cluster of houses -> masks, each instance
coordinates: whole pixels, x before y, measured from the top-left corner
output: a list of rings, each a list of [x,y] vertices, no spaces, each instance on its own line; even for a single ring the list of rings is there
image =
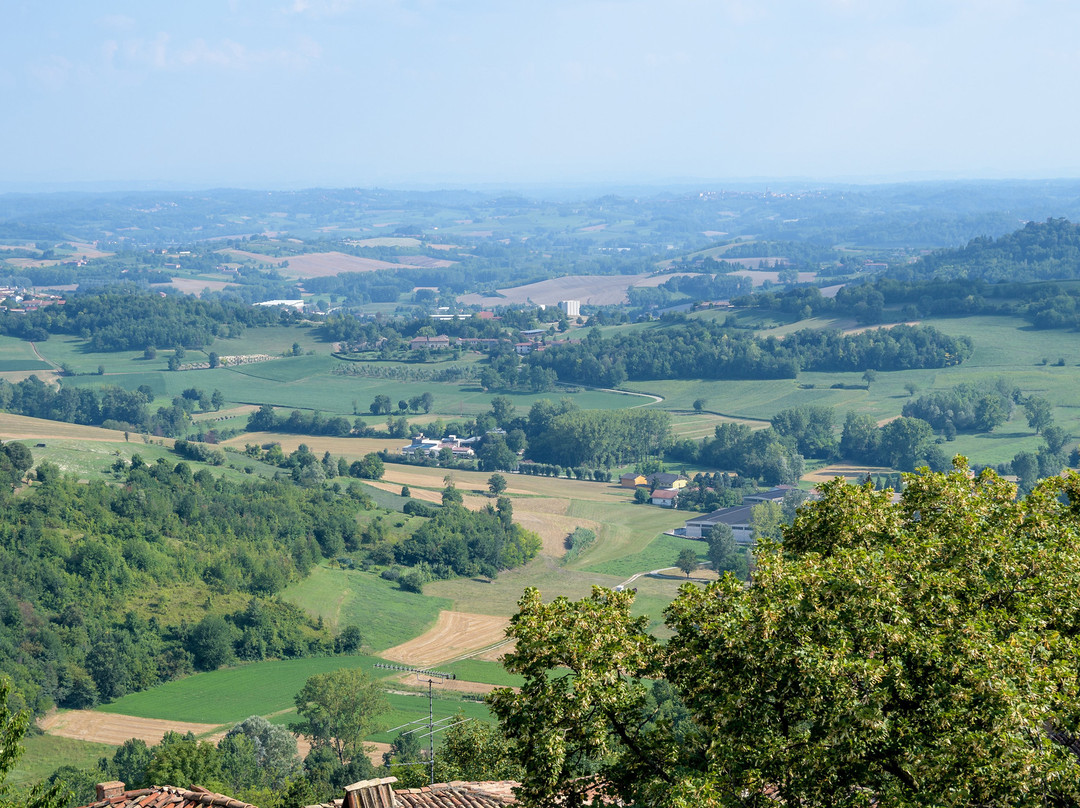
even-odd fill
[[[718,524],[726,524],[732,529],[736,543],[742,545],[751,545],[751,516],[753,507],[764,502],[780,502],[794,486],[780,485],[762,492],[744,496],[741,505],[723,508],[708,514],[701,514],[687,520],[684,527],[674,530],[676,535],[698,539],[707,537],[711,529]],[[631,472],[620,476],[620,485],[629,489],[646,488],[651,490],[651,503],[663,507],[677,508],[680,493],[690,481],[682,474],[656,472],[648,475],[635,472]]]
[[[705,538],[715,525],[724,524],[731,528],[735,543],[739,545],[749,545],[753,544],[751,520],[753,506],[766,502],[780,503],[793,486],[787,485],[780,485],[765,491],[743,497],[741,505],[719,509],[708,514],[701,514],[687,520],[683,528],[674,530],[676,534],[688,538]]]
[[[40,292],[33,292],[13,286],[2,286],[0,290],[0,300],[9,301],[3,308],[11,312],[23,312],[35,310],[49,305],[63,305],[66,299],[55,294]]]
[[[648,488],[652,491],[651,500],[652,504],[664,507],[677,507],[679,493],[689,482],[688,478],[680,474],[657,472],[645,475],[637,472],[630,472],[620,476],[620,486],[631,489]]]
[[[411,339],[408,346],[410,351],[420,350],[439,351],[449,350],[453,344],[477,350],[489,350],[506,341],[498,338],[457,338],[452,342],[450,337],[445,334],[435,336],[418,336]],[[544,337],[547,333],[547,329],[527,329],[519,332],[520,341],[514,343],[514,349],[520,355],[526,355],[535,351],[542,351],[547,347]]]
[[[411,439],[411,443],[401,448],[401,454],[409,457],[426,456],[436,458],[443,449],[448,449],[456,459],[471,459],[477,454],[472,446],[481,441],[482,437],[459,438],[453,434],[441,439],[434,439],[426,437],[421,433]]]

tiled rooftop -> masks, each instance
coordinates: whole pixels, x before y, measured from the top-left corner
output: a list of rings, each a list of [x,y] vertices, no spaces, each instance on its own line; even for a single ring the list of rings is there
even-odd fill
[[[196,785],[188,789],[171,786],[161,786],[132,790],[124,790],[124,783],[120,782],[98,784],[97,794],[98,800],[86,808],[203,808],[207,806],[216,806],[220,808],[255,808],[249,804],[225,795],[218,794]]]
[[[474,782],[453,781],[419,788],[395,790],[394,795],[397,802],[405,808],[501,808],[517,801],[512,789],[520,784],[514,781]]]

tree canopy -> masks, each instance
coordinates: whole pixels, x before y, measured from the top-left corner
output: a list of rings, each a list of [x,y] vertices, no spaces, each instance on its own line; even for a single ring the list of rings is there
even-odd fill
[[[648,618],[631,616],[633,593],[598,589],[577,603],[561,597],[545,605],[536,589],[526,591],[508,633],[517,644],[505,667],[526,677],[519,694],[504,688],[492,693],[491,704],[526,771],[522,794],[526,805],[580,805],[591,787],[640,805],[685,805],[920,806],[1043,806],[1075,804],[1080,797],[1080,761],[1070,747],[1080,735],[1080,600],[1080,475],[1045,480],[1026,499],[990,470],[972,477],[961,457],[952,472],[908,475],[901,503],[890,505],[890,492],[836,481],[822,485],[822,499],[801,509],[782,542],[761,541],[753,585],[746,588],[730,575],[704,588],[687,583],[665,614],[672,638],[662,642],[647,633]],[[679,709],[660,713],[651,692],[661,685],[671,690]]]

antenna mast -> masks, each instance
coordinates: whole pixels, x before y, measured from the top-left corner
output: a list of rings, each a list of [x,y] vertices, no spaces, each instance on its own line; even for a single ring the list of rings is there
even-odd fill
[[[376,663],[373,667],[378,668],[414,673],[419,681],[424,682],[428,685],[429,712],[426,722],[426,726],[417,727],[401,734],[406,735],[425,729],[428,731],[419,738],[429,738],[429,782],[433,785],[435,781],[434,733],[441,731],[471,720],[467,718],[461,721],[441,726],[436,726],[452,719],[452,717],[443,718],[438,721],[433,721],[433,685],[436,681],[455,680],[457,674],[380,663]],[[418,719],[389,730],[393,732],[415,724],[422,724],[425,719]]]

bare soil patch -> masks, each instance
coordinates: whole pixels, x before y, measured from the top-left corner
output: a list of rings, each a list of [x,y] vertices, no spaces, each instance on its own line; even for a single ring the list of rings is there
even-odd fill
[[[201,296],[202,291],[207,290],[217,292],[235,285],[224,281],[219,281],[188,278],[175,278],[167,284],[151,284],[151,288],[155,288],[165,286],[174,288],[183,293]]]
[[[31,370],[29,371],[9,371],[0,373],[0,378],[13,384],[23,381],[34,375],[45,384],[55,388],[59,386],[59,373],[51,370]]]
[[[401,257],[402,262],[411,266],[427,268],[444,268],[452,266],[459,262],[446,259],[439,259],[421,255],[405,255]]]
[[[167,731],[172,731],[184,734],[190,731],[197,736],[206,736],[215,743],[222,738],[227,730],[218,725],[144,718],[117,714],[104,713],[88,710],[73,710],[60,713],[54,713],[39,720],[38,725],[48,734],[80,740],[118,745],[131,738],[140,738],[150,745],[159,743]]]
[[[689,273],[665,273],[660,275],[652,274],[606,276],[585,275],[556,278],[526,285],[498,290],[500,297],[490,297],[478,294],[460,295],[458,299],[462,304],[493,305],[526,303],[530,301],[537,304],[554,305],[562,300],[575,299],[583,303],[598,305],[616,304],[628,302],[627,289],[632,286],[657,287],[672,278]]]
[[[566,552],[565,538],[579,526],[599,533],[602,526],[597,521],[553,513],[546,513],[523,509],[530,506],[532,502],[523,502],[515,506],[514,520],[526,529],[536,532],[542,538],[542,553],[555,558],[561,558]]]
[[[346,272],[366,272],[381,269],[401,268],[407,265],[366,258],[362,258],[338,252],[329,252],[293,256],[288,259],[290,266],[281,268],[281,273],[292,277],[305,278],[331,276]]]
[[[803,479],[815,483],[827,482],[838,476],[849,479],[854,478],[864,478],[868,475],[885,474],[893,473],[894,469],[886,467],[869,466],[842,464],[835,464],[804,475]]]
[[[867,326],[846,329],[842,332],[845,334],[857,334],[872,330],[886,329],[890,329],[899,325],[916,326],[921,324],[921,321],[916,320],[899,323],[882,324]]]
[[[435,626],[423,635],[408,642],[382,652],[381,656],[386,659],[413,666],[430,666],[456,657],[467,652],[487,647],[504,639],[508,618],[451,611],[442,611]]]
[[[495,689],[498,685],[462,680],[442,680],[436,683],[434,690],[475,694],[486,694]],[[417,683],[416,674],[404,673],[391,679],[403,685],[416,687]]]

